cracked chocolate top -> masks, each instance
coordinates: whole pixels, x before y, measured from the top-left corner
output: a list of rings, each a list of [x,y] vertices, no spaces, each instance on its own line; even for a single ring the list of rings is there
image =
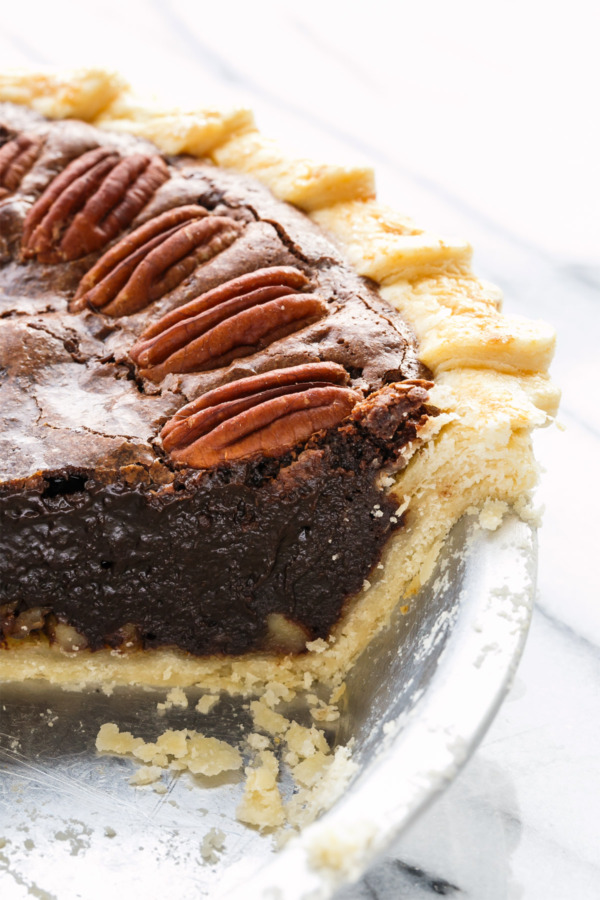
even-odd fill
[[[3,426],[0,436],[0,480],[13,486],[35,486],[43,473],[84,470],[105,481],[118,470],[126,481],[170,482],[173,469],[208,466],[253,455],[275,456],[306,442],[313,433],[336,426],[366,397],[392,383],[421,376],[412,336],[405,323],[345,261],[323,233],[298,211],[278,201],[258,182],[187,157],[165,159],[146,141],[107,133],[75,121],[49,122],[32,112],[5,104],[0,106],[0,383]]]
[[[187,157],[165,159],[144,141],[116,136],[75,121],[52,122],[16,107],[0,106],[0,554],[0,645],[40,631],[67,652],[108,647],[124,652],[169,645],[191,653],[303,652],[307,640],[327,636],[375,566],[389,538],[406,518],[380,475],[403,467],[431,410],[409,328],[366,281],[358,276],[318,228],[254,181]]]

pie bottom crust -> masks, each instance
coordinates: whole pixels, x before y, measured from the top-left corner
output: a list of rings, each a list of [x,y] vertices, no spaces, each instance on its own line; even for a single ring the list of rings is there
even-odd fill
[[[352,599],[328,641],[315,641],[303,655],[194,658],[171,650],[148,650],[123,656],[113,651],[65,653],[40,639],[12,640],[0,654],[0,680],[44,679],[55,684],[102,683],[185,687],[198,684],[212,691],[253,694],[272,681],[298,691],[317,682],[336,687],[377,632],[386,626],[397,603],[414,597],[431,574],[438,553],[451,527],[471,508],[496,503],[494,510],[523,506],[538,477],[531,446],[531,429],[547,424],[557,409],[558,393],[546,375],[555,339],[548,326],[500,315],[498,292],[477,280],[470,271],[468,245],[434,238],[380,205],[371,197],[372,180],[366,170],[350,170],[289,159],[255,130],[248,115],[203,110],[188,112],[151,109],[131,100],[127,86],[108,72],[89,71],[65,77],[38,74],[0,75],[0,100],[24,103],[51,117],[76,116],[114,130],[124,130],[153,139],[164,153],[189,152],[247,172],[265,182],[279,198],[295,203],[309,213],[339,244],[359,273],[379,282],[384,297],[401,311],[417,334],[421,359],[432,370],[435,382],[430,401],[442,411],[420,433],[407,467],[385,487],[406,513],[406,526],[390,539],[381,562],[361,592]]]

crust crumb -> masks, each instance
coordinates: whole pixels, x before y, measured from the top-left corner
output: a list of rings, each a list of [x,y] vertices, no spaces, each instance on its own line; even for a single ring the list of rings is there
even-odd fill
[[[248,746],[252,749],[257,751],[262,750],[268,749],[270,745],[270,739],[264,735],[253,732],[248,735],[247,740]]]
[[[158,781],[161,777],[163,773],[163,769],[158,766],[142,766],[129,778],[129,783],[136,786],[144,786]]]
[[[257,768],[247,767],[245,771],[247,778],[244,795],[237,811],[237,817],[239,821],[256,826],[261,829],[282,826],[286,820],[281,796],[277,782],[279,767],[277,760],[272,751],[262,749],[259,753],[260,763]]]
[[[308,728],[299,724],[295,721],[290,724],[285,736],[286,742],[290,751],[303,758],[311,757],[318,751],[327,755],[330,751],[323,732],[314,727]]]
[[[195,710],[203,714],[208,714],[214,707],[218,703],[220,698],[218,694],[204,694],[198,701],[195,707]]]
[[[186,763],[186,768],[194,774],[201,774],[209,776],[218,775],[225,771],[234,771],[240,769],[242,765],[242,758],[238,749],[216,738],[206,737],[199,733],[188,732],[190,739],[190,745],[188,753],[179,763]]]
[[[255,700],[250,703],[250,709],[255,727],[267,732],[269,734],[275,735],[284,733],[288,728],[290,724],[289,720],[284,716],[274,711],[262,700]]]
[[[212,827],[204,837],[200,849],[200,853],[204,863],[214,865],[219,861],[219,856],[225,845],[226,834],[219,829]]]
[[[130,732],[120,732],[117,725],[113,723],[105,723],[101,728],[96,740],[96,747],[99,751],[122,755],[130,754],[146,763],[152,764],[143,768],[171,769],[177,771],[187,770],[194,774],[210,776],[218,775],[225,771],[234,771],[242,767],[242,758],[238,749],[223,741],[186,729],[178,731],[169,730],[160,735],[155,742],[146,742],[141,738],[135,738]],[[149,777],[147,774],[139,777]],[[150,783],[136,781],[135,783]]]
[[[135,747],[143,743],[142,739],[135,739],[131,733],[127,732],[119,732],[118,726],[114,723],[105,723],[101,727],[96,740],[96,747],[98,751],[115,753],[120,755],[128,753],[133,753]]]
[[[328,645],[326,641],[321,638],[316,639],[316,640],[306,643],[306,649],[311,652],[318,653],[322,653],[328,649]]]
[[[306,787],[313,787],[323,776],[326,770],[335,758],[320,751],[316,751],[313,755],[297,763],[292,769],[292,773],[295,781],[299,784]]]
[[[187,696],[181,687],[174,687],[167,693],[165,702],[158,702],[157,707],[158,711],[163,713],[173,707],[184,708],[188,708],[188,700]]]
[[[267,682],[261,698],[268,706],[273,707],[277,705],[280,701],[289,702],[296,696],[296,692],[290,689],[287,685],[277,682]]]
[[[467,510],[467,513],[472,513],[479,514],[479,526],[485,530],[494,531],[501,525],[504,516],[508,511],[509,508],[507,503],[501,500],[496,500],[488,499],[483,504],[481,508],[474,507]]]
[[[301,828],[313,821],[322,811],[329,809],[338,798],[342,795],[359,766],[351,760],[351,748],[347,746],[338,746],[332,756],[318,752],[293,768],[292,773],[295,779],[306,786],[296,794],[286,806],[286,815],[288,823],[294,827]]]

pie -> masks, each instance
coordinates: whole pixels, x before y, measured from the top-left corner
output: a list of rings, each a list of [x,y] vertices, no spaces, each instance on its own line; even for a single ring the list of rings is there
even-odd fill
[[[548,325],[500,314],[500,293],[471,273],[469,244],[437,238],[376,201],[372,172],[294,159],[260,134],[247,110],[168,110],[146,106],[113,73],[91,70],[69,75],[0,75],[0,268],[1,521],[0,679],[44,678],[57,682],[114,682],[247,690],[264,682],[307,687],[315,680],[335,686],[400,602],[407,603],[431,574],[439,550],[453,523],[475,506],[493,523],[509,504],[523,510],[536,479],[530,431],[552,419],[558,395],[547,375],[555,338]]]

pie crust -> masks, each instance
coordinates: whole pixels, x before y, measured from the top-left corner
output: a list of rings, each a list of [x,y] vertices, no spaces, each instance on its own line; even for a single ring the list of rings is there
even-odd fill
[[[249,110],[165,109],[141,102],[118,74],[92,69],[62,75],[30,72],[0,74],[0,101],[22,104],[50,118],[77,118],[113,132],[126,132],[152,141],[164,154],[188,154],[249,175],[264,183],[276,197],[303,210],[336,242],[357,272],[379,284],[382,297],[400,312],[417,335],[419,356],[434,376],[431,401],[441,412],[421,430],[407,467],[385,487],[401,509],[410,511],[409,523],[389,540],[376,575],[352,601],[328,640],[311,643],[306,654],[195,658],[169,650],[147,650],[126,656],[106,650],[66,654],[42,640],[14,641],[0,653],[0,680],[44,678],[56,683],[103,682],[168,686],[204,685],[207,689],[249,693],[274,681],[292,690],[309,687],[316,681],[336,686],[375,634],[384,627],[398,602],[414,596],[432,573],[438,551],[453,524],[470,508],[486,509],[488,524],[510,505],[523,512],[538,476],[531,445],[531,429],[548,424],[557,410],[558,393],[546,374],[554,349],[554,332],[546,324],[501,314],[501,294],[472,274],[470,245],[461,241],[447,241],[424,230],[376,201],[373,174],[369,168],[346,168],[293,157],[257,130]]]

